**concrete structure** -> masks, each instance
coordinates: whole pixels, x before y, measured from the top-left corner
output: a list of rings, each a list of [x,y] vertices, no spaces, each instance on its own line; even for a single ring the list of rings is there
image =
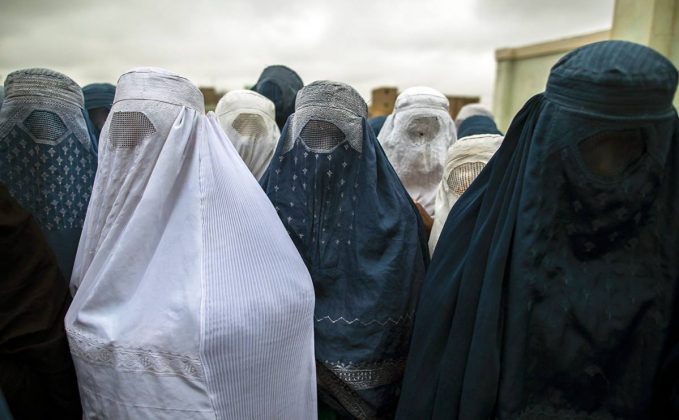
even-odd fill
[[[206,112],[210,111],[214,111],[219,100],[227,92],[219,92],[213,87],[205,87],[199,87],[199,89],[203,95],[205,104],[205,108]]]
[[[496,51],[497,70],[493,106],[498,125],[502,130],[506,130],[514,116],[530,97],[544,90],[550,69],[563,55],[572,50],[589,43],[612,39],[628,40],[652,47],[672,60],[679,68],[679,0],[616,0],[613,24],[611,30],[516,48],[500,49]],[[679,106],[679,94],[675,99],[675,106]]]
[[[399,93],[398,88],[394,87],[380,87],[372,90],[371,99],[371,103],[369,107],[369,116],[370,118],[378,116],[388,116],[393,112],[396,100]],[[465,105],[471,103],[477,103],[480,101],[480,97],[457,96],[446,95],[449,102],[449,110],[451,117],[455,118],[460,109]]]
[[[506,130],[513,117],[532,96],[544,90],[551,67],[564,55],[574,49],[589,43],[610,39],[610,30],[596,33],[521,47],[496,50],[496,60],[497,64],[493,108],[497,124],[502,131]]]
[[[452,118],[455,119],[458,113],[463,106],[472,103],[480,103],[480,97],[456,96],[452,96],[446,95],[449,102],[449,112]]]
[[[369,109],[369,117],[386,116],[392,113],[394,108],[395,102],[398,95],[398,88],[394,87],[380,87],[372,90],[371,99],[371,103]]]

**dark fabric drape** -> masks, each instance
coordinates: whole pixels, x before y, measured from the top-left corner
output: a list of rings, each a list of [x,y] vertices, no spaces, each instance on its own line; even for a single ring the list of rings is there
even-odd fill
[[[65,333],[63,319],[70,303],[67,285],[61,274],[54,257],[33,217],[18,205],[4,186],[0,184],[0,312],[0,386],[15,419],[80,418],[80,406],[76,379]]]
[[[679,277],[679,124],[672,103],[678,76],[671,62],[646,47],[626,42],[611,41],[589,45],[569,54],[553,67],[545,93],[533,97],[515,117],[498,152],[451,210],[437,246],[421,294],[397,418],[471,419],[508,418],[648,418],[653,414],[675,418],[668,408],[676,406],[677,378],[677,313]]]

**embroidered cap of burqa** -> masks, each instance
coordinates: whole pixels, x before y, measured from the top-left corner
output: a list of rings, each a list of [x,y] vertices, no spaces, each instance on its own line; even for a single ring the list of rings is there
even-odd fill
[[[369,418],[394,412],[410,338],[417,292],[425,271],[426,245],[417,211],[381,149],[366,119],[367,107],[360,95],[348,85],[319,80],[307,86],[298,93],[296,110],[287,123],[271,163],[261,182],[309,269],[316,290],[315,337],[318,378],[321,398],[335,409],[358,418]]]
[[[86,121],[81,88],[72,80],[63,74],[45,69],[28,69],[16,71],[8,75],[5,84],[6,97],[0,112],[0,182],[5,184],[13,197],[36,218],[51,248],[55,254],[60,268],[66,279],[70,277],[94,179],[97,163]]]
[[[315,419],[316,415],[316,388],[313,346],[313,288],[308,271],[267,198],[223,132],[214,114],[203,115],[203,95],[189,80],[163,70],[143,68],[130,71],[119,78],[115,101],[101,134],[100,164],[70,286],[77,290],[65,321],[80,388],[85,418],[216,418],[220,419],[267,418]]]
[[[273,65],[265,68],[259,78],[256,84],[251,89],[268,98],[275,104],[276,122],[281,131],[288,118],[295,110],[295,102],[298,91],[304,86],[303,81],[297,73],[288,67],[281,65]]]
[[[504,418],[650,418],[653,404],[669,404],[677,395],[678,362],[677,300],[679,261],[679,123],[672,102],[677,83],[677,71],[668,60],[647,47],[623,41],[608,41],[583,47],[565,56],[552,68],[545,92],[530,99],[512,122],[502,146],[450,212],[422,290],[398,418],[471,419]],[[673,385],[675,397],[667,396]]]

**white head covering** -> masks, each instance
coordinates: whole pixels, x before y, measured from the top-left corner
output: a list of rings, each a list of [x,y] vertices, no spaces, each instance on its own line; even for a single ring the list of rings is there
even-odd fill
[[[450,211],[457,200],[466,190],[500,146],[503,139],[502,135],[493,135],[484,134],[465,137],[458,140],[448,151],[445,166],[436,196],[436,217],[430,234],[429,245],[430,254],[433,253],[439,237]]]
[[[224,95],[218,103],[215,112],[218,117],[221,126],[256,179],[260,179],[268,165],[280,136],[280,132],[275,120],[275,106],[273,102],[259,93],[249,90],[235,90]]]
[[[436,90],[426,87],[413,87],[402,92],[397,98],[394,111],[387,119],[378,137],[390,161],[410,195],[426,209],[429,214],[433,216],[435,212],[434,204],[437,186],[441,178],[446,151],[456,141],[456,129],[453,121],[449,114],[449,103],[447,98]]]
[[[492,112],[486,107],[478,103],[471,103],[463,106],[458,113],[455,119],[455,124],[458,129],[463,121],[468,118],[474,116],[484,116],[489,118],[494,121],[494,116]]]
[[[77,291],[65,321],[80,387],[85,418],[316,418],[316,390],[313,339],[314,292],[308,272],[270,202],[219,127],[215,114],[203,115],[203,96],[190,81],[160,69],[135,69],[120,77],[113,106],[101,134],[99,166],[70,286]]]

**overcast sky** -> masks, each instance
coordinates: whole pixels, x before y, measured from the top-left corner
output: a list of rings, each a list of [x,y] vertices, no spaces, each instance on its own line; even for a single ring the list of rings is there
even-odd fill
[[[199,85],[213,85],[223,90],[240,88],[254,83],[263,67],[270,64],[285,64],[297,71],[306,83],[320,79],[330,79],[350,83],[368,100],[372,87],[393,85],[403,89],[415,85],[427,85],[448,94],[481,95],[486,103],[491,102],[495,73],[494,50],[607,29],[611,26],[614,0],[339,0],[331,2],[320,0],[121,0],[113,1],[85,0],[3,0],[0,15],[0,76],[4,77],[13,70],[30,67],[47,67],[66,73],[82,85],[97,81],[115,82],[122,72],[137,66],[163,67],[183,75]]]

